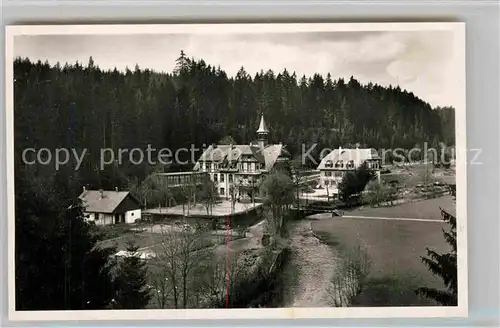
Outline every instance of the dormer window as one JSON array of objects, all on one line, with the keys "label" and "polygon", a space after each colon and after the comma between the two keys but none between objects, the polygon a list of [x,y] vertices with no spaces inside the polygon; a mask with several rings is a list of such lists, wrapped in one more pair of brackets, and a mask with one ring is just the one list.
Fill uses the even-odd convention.
[{"label": "dormer window", "polygon": [[333,166],[333,162],[331,160],[327,160],[325,164],[325,167],[328,168],[332,168]]},{"label": "dormer window", "polygon": [[335,167],[336,168],[343,168],[344,166],[344,164],[342,160],[340,160],[336,162]]},{"label": "dormer window", "polygon": [[350,160],[346,165],[347,168],[354,168],[354,161],[352,160]]}]

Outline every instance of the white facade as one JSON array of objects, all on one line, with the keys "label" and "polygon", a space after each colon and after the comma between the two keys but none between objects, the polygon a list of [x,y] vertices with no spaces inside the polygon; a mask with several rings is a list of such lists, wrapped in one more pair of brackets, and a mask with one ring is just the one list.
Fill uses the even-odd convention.
[{"label": "white facade", "polygon": [[281,143],[277,144],[267,144],[267,135],[269,132],[262,115],[257,133],[258,137],[258,142],[247,145],[212,145],[205,150],[193,169],[196,172],[200,172],[207,173],[214,184],[220,197],[230,199],[232,194],[231,189],[236,188],[236,197],[243,196],[249,194],[253,194],[265,175],[279,162],[284,161],[289,159],[289,154]]},{"label": "white facade", "polygon": [[94,222],[97,225],[107,225],[114,224],[114,217],[112,214],[100,213],[85,213],[86,220],[90,222]]},{"label": "white facade", "polygon": [[132,210],[125,212],[125,223],[135,223],[136,220],[141,219],[141,209],[135,209],[137,210]]},{"label": "white facade", "polygon": [[366,162],[368,169],[373,170],[377,176],[377,177],[380,182],[380,174],[381,166],[380,159],[375,149],[344,149],[340,148],[334,150],[329,154],[323,158],[318,168],[320,172],[320,179],[319,183],[321,187],[328,190],[330,195],[338,194],[338,188],[345,174],[358,168]]},{"label": "white facade", "polygon": [[[231,192],[232,188],[236,188],[237,191],[239,186],[258,186],[261,180],[261,176],[263,172],[257,171],[231,172],[216,172],[208,174],[212,182],[213,181],[219,195],[221,197],[229,199],[231,198]],[[251,165],[247,166],[251,168]],[[251,164],[256,164],[254,163],[248,163]]]},{"label": "white facade", "polygon": [[97,213],[84,213],[85,221],[93,222],[97,225],[106,225],[118,223],[116,221],[124,218],[124,222],[120,223],[134,224],[137,219],[141,219],[141,209],[137,209],[135,210],[126,211],[124,214],[119,214]]},{"label": "white facade", "polygon": [[114,191],[101,190],[87,190],[84,186],[82,194],[79,197],[84,207],[84,215],[86,221],[94,222],[97,225],[101,225],[133,223],[137,220],[141,218],[141,204],[127,191],[118,191],[118,188]]}]

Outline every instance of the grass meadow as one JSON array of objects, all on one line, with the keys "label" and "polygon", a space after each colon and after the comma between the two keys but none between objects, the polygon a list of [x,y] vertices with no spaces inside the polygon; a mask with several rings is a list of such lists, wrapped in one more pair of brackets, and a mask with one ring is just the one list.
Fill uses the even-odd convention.
[{"label": "grass meadow", "polygon": [[[312,223],[312,228],[315,234],[324,242],[330,245],[340,252],[361,246],[367,251],[371,264],[366,283],[361,293],[355,297],[352,306],[403,306],[436,305],[419,297],[413,292],[417,288],[423,286],[439,288],[443,287],[441,280],[432,275],[421,261],[420,257],[426,255],[426,247],[442,252],[449,252],[449,246],[445,241],[442,234],[442,229],[448,228],[444,222],[424,221],[406,221],[394,219],[375,219],[334,217],[326,219],[317,220]],[[439,206],[450,207],[454,203],[450,196],[436,199],[427,200],[385,208],[363,208],[344,214],[374,217],[399,218],[399,217],[435,220],[441,220]]]}]

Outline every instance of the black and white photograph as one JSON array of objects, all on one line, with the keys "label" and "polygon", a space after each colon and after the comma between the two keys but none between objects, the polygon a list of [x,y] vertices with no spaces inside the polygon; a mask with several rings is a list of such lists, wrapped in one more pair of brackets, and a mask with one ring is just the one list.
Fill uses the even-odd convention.
[{"label": "black and white photograph", "polygon": [[466,164],[481,160],[480,151],[465,149],[465,25],[461,23],[270,23],[258,24],[68,25],[7,26],[7,128],[9,211],[9,303],[11,318],[37,320],[225,318],[266,318],[463,316],[467,314]]}]

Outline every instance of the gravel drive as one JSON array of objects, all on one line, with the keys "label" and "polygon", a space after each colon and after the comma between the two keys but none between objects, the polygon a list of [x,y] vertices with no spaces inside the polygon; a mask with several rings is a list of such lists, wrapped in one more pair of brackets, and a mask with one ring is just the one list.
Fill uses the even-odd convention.
[{"label": "gravel drive", "polygon": [[336,258],[334,253],[330,247],[322,243],[313,233],[311,229],[311,220],[305,220],[298,223],[292,234],[291,242],[291,246],[296,257],[294,260],[298,268],[298,285],[294,294],[294,300],[290,307],[329,307],[333,306],[333,299],[329,292],[332,288],[331,280],[336,268]]}]

